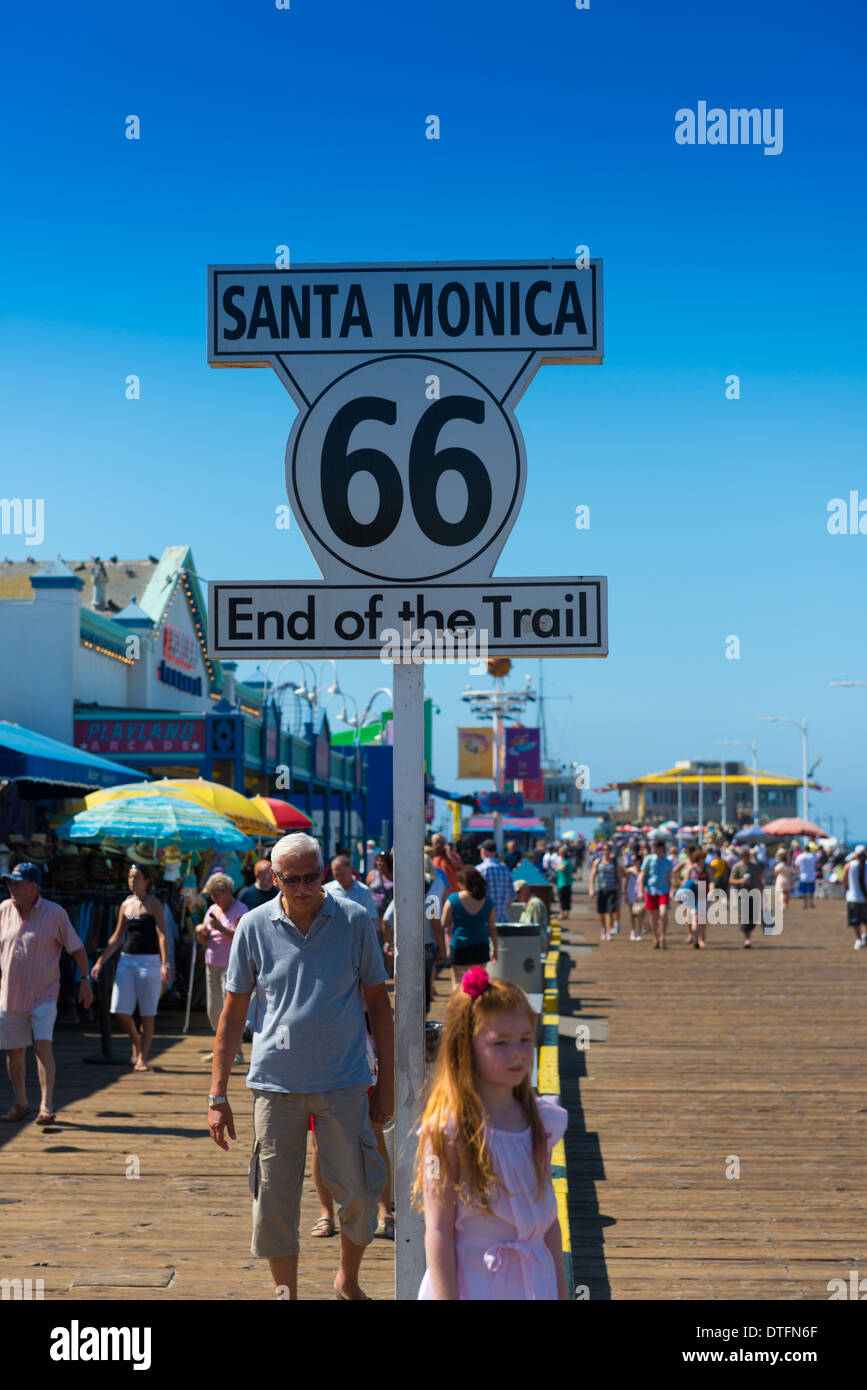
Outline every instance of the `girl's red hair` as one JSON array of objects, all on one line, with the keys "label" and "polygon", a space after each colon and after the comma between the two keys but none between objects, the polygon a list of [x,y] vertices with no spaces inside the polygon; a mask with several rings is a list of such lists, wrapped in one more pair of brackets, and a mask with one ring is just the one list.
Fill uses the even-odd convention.
[{"label": "girl's red hair", "polygon": [[[422,1115],[412,1194],[414,1205],[422,1207],[424,1182],[433,1182],[441,1193],[449,1177],[447,1125],[450,1131],[460,1170],[458,1193],[460,1200],[488,1208],[497,1180],[490,1150],[484,1106],[477,1091],[473,1043],[479,1031],[499,1014],[525,1011],[535,1034],[537,1019],[523,990],[506,980],[493,980],[476,999],[459,988],[452,994],[446,1013],[433,1079]],[[513,1090],[531,1130],[533,1159],[537,1180],[537,1195],[541,1198],[548,1169],[547,1140],[528,1075]]]}]

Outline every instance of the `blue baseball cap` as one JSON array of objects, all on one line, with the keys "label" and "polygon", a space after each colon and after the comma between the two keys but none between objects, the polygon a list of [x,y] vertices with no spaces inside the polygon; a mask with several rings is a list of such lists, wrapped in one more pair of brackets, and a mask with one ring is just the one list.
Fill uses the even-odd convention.
[{"label": "blue baseball cap", "polygon": [[42,879],[41,869],[33,862],[21,862],[11,872],[0,876],[4,882],[31,882],[41,885]]}]

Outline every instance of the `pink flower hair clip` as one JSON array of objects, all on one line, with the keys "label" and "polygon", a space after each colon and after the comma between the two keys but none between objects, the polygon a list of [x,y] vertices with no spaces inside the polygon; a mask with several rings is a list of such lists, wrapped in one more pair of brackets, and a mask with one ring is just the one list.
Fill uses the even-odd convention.
[{"label": "pink flower hair clip", "polygon": [[490,978],[487,971],[483,967],[475,966],[467,971],[463,977],[462,982],[463,992],[476,999],[490,987]]}]

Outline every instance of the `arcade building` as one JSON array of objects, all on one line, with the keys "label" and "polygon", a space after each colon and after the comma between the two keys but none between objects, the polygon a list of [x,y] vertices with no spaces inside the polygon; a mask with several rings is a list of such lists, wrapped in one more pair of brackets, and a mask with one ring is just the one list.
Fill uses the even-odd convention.
[{"label": "arcade building", "polygon": [[152,777],[200,777],[228,785],[246,795],[283,796],[311,817],[327,856],[338,845],[368,834],[366,759],[359,748],[333,745],[326,716],[296,700],[297,709],[236,678],[236,664],[208,658],[206,609],[190,547],[173,546],[143,561],[98,557],[89,561],[56,560],[42,567],[33,559],[0,562],[0,638],[4,659],[0,718]]}]

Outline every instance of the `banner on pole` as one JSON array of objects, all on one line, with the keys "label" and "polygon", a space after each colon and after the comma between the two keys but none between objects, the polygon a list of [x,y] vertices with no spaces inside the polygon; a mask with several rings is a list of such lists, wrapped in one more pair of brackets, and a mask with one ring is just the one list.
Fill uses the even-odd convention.
[{"label": "banner on pole", "polygon": [[537,779],[525,778],[521,779],[521,790],[523,794],[525,802],[535,803],[544,802],[545,798],[545,788],[543,775],[539,775]]},{"label": "banner on pole", "polygon": [[493,774],[493,735],[491,730],[487,728],[464,727],[458,729],[458,779],[482,777],[492,778]]},{"label": "banner on pole", "polygon": [[540,774],[540,737],[538,728],[516,727],[508,727],[505,732],[505,779],[510,780],[527,778],[536,779]]}]

